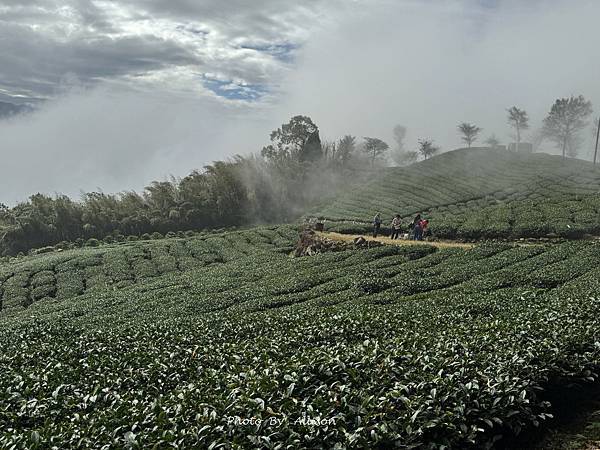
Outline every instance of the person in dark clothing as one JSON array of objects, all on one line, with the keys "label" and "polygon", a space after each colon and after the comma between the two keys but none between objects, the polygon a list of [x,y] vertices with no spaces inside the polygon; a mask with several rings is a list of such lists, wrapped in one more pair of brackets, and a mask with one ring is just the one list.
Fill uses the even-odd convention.
[{"label": "person in dark clothing", "polygon": [[412,236],[414,240],[420,240],[422,234],[422,230],[420,227],[421,220],[421,216],[419,212],[415,217],[413,221],[410,225],[410,226],[412,230]]},{"label": "person in dark clothing", "polygon": [[379,213],[377,213],[374,218],[373,221],[373,237],[376,238],[379,233],[382,221],[381,222],[381,217]]},{"label": "person in dark clothing", "polygon": [[391,226],[391,240],[399,238],[401,227],[401,218],[399,214],[397,214],[392,221]]},{"label": "person in dark clothing", "polygon": [[414,240],[418,241],[422,240],[423,234],[422,224],[420,220],[419,222],[415,224],[413,228]]}]

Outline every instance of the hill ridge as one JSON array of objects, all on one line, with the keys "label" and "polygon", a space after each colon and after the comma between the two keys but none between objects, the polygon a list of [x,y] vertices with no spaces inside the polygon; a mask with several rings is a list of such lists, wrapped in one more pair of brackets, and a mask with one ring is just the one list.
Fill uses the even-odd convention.
[{"label": "hill ridge", "polygon": [[[326,218],[330,231],[344,231],[343,223],[369,224],[375,212],[380,212],[386,221],[398,213],[406,219],[419,212],[426,214],[431,222],[433,232],[443,238],[479,238],[538,237],[554,234],[565,237],[579,237],[583,234],[600,232],[600,197],[600,170],[590,163],[578,160],[563,160],[559,157],[545,154],[521,155],[502,150],[462,149],[440,155],[407,167],[386,169],[380,177],[340,195],[327,205],[310,215]],[[520,229],[517,225],[527,221],[527,211],[537,219],[537,230],[533,225]]]}]

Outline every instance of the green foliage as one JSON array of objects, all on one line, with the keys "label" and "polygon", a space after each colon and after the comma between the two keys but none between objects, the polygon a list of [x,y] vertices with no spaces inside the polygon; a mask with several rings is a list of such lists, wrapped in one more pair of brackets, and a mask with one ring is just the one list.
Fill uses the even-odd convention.
[{"label": "green foliage", "polygon": [[[118,245],[106,245],[98,248],[99,242],[93,238],[89,240],[85,250],[73,252],[45,252],[36,257],[17,264],[11,263],[0,280],[0,298],[3,302],[4,308],[20,308],[42,299],[49,298],[63,299],[82,294],[89,289],[106,288],[110,286],[120,288],[146,281],[150,278],[173,272],[182,272],[234,259],[249,252],[279,246],[290,247],[293,233],[282,228],[285,238],[275,234],[266,240],[256,238],[268,229],[256,228],[252,230],[226,234],[231,243],[224,244],[223,235],[217,233],[197,236],[183,241],[177,238],[134,242]],[[241,248],[238,241],[245,242],[251,239],[255,244],[249,248]]]},{"label": "green foliage", "polygon": [[587,120],[592,112],[592,104],[581,95],[577,97],[562,98],[556,100],[547,116],[544,120],[543,129],[543,134],[554,142],[562,151],[563,158],[565,157],[568,146],[574,144],[579,132],[587,125]]},{"label": "green foliage", "polygon": [[271,133],[270,138],[272,143],[262,149],[262,154],[267,160],[278,163],[287,160],[295,160],[299,162],[313,162],[319,160],[322,156],[321,142],[319,136],[319,130],[310,117],[306,116],[293,116],[290,121]]},{"label": "green foliage", "polygon": [[368,137],[364,137],[365,142],[363,147],[363,151],[367,154],[370,160],[372,168],[375,164],[376,160],[382,158],[385,153],[389,150],[389,145],[385,142],[378,138]]},{"label": "green foliage", "polygon": [[507,118],[509,125],[515,130],[516,136],[515,135],[517,144],[521,143],[521,131],[529,129],[529,118],[527,112],[514,106],[506,110],[508,114]]},{"label": "green foliage", "polygon": [[477,138],[479,134],[483,129],[481,128],[469,123],[464,122],[459,124],[457,128],[461,135],[461,140],[466,143],[469,148]]},{"label": "green foliage", "polygon": [[434,145],[433,140],[427,139],[419,139],[418,144],[418,152],[424,159],[428,159],[435,155],[440,149],[439,147]]},{"label": "green foliage", "polygon": [[[597,340],[600,251],[596,243],[580,242],[522,247],[505,244],[482,245],[469,250],[406,246],[335,252],[293,259],[280,251],[293,243],[297,233],[292,227],[264,227],[243,231],[137,242],[32,256],[0,264],[0,283],[6,308],[0,319],[0,407],[0,448],[80,447],[198,448],[309,447],[340,448],[483,448],[503,435],[541,424],[553,413],[542,389],[597,379],[600,362]],[[235,417],[263,420],[258,426],[235,424]],[[326,419],[325,425],[310,425],[302,417]],[[35,301],[24,313],[16,303]]]},{"label": "green foliage", "polygon": [[362,294],[372,294],[380,292],[390,288],[392,285],[380,272],[375,269],[370,268],[365,270],[358,275],[355,284],[356,289]]},{"label": "green foliage", "polygon": [[325,227],[334,232],[367,233],[374,211],[381,211],[384,221],[384,226],[388,226],[395,214],[400,213],[406,224],[417,213],[421,213],[430,220],[430,230],[436,238],[477,240],[486,239],[517,239],[523,237],[547,237],[580,238],[587,234],[599,234],[600,228],[600,172],[591,164],[580,161],[563,162],[560,158],[542,154],[525,155],[499,150],[466,149],[443,154],[431,160],[406,168],[390,168],[379,178],[338,198],[329,205],[315,211],[313,215],[326,217]]},{"label": "green foliage", "polygon": [[272,134],[272,152],[264,151],[264,158],[237,156],[228,161],[218,161],[192,172],[181,180],[157,181],[150,183],[142,193],[129,192],[113,195],[96,192],[86,193],[80,203],[63,196],[51,197],[38,194],[12,208],[0,205],[0,256],[12,255],[38,248],[52,246],[60,242],[75,242],[78,247],[89,239],[98,239],[105,243],[122,242],[126,240],[125,236],[141,236],[146,240],[151,233],[165,234],[188,230],[228,228],[259,223],[283,223],[299,217],[308,207],[335,195],[340,190],[365,178],[369,174],[352,165],[354,141],[347,137],[340,142],[339,151],[324,155],[317,127],[309,117],[297,116]]},{"label": "green foliage", "polygon": [[[99,239],[91,238],[87,240],[85,245],[88,247],[98,247],[100,244],[101,243],[97,240]],[[111,239],[109,239],[105,238],[105,242],[109,243],[113,241],[112,237]]]}]

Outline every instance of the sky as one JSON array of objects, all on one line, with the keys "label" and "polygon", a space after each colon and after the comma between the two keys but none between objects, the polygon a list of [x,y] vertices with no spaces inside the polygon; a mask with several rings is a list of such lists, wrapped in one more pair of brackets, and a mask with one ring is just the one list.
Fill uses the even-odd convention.
[{"label": "sky", "polygon": [[[600,56],[597,49],[600,2],[593,0],[343,0],[169,0],[1,0],[0,5],[0,101],[36,104],[36,112],[0,122],[0,203],[13,204],[36,192],[61,193],[78,197],[82,191],[116,192],[141,189],[153,180],[180,177],[215,160],[258,151],[268,143],[269,132],[296,114],[309,115],[320,128],[322,139],[333,140],[347,134],[379,137],[392,143],[392,129],[397,123],[408,127],[406,148],[414,148],[419,138],[430,138],[447,151],[462,146],[455,126],[464,120],[483,127],[482,140],[494,133],[504,144],[511,140],[505,116],[507,107],[516,105],[529,111],[533,134],[556,98],[582,94],[592,101],[600,115]],[[583,157],[591,146],[591,130],[584,131]]]}]

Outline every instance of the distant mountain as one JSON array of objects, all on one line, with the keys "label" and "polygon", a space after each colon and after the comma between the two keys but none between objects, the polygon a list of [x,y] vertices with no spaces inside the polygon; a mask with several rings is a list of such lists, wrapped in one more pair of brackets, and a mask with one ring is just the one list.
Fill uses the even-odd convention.
[{"label": "distant mountain", "polygon": [[28,113],[34,110],[30,105],[26,104],[15,104],[7,102],[0,101],[0,120],[15,116],[15,115]]}]

